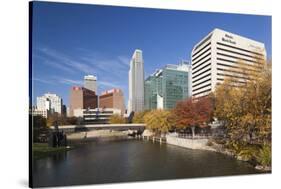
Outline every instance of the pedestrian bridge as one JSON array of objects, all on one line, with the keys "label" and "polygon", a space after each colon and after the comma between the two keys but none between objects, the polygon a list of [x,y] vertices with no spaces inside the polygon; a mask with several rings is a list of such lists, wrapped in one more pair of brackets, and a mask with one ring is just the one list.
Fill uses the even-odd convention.
[{"label": "pedestrian bridge", "polygon": [[[58,128],[60,131],[64,131],[66,133],[79,132],[83,131],[100,130],[115,130],[119,131],[132,130],[137,130],[144,131],[146,124],[137,124],[131,123],[133,124],[101,124],[83,125],[70,125],[58,126]],[[53,126],[49,127],[53,130],[55,130],[55,127]]]}]

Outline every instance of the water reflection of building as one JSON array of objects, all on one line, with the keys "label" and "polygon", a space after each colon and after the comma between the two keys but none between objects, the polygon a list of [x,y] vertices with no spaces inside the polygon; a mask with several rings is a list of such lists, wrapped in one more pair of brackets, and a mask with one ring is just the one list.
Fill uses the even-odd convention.
[{"label": "water reflection of building", "polygon": [[190,67],[189,62],[183,61],[178,65],[166,65],[163,69],[158,70],[148,77],[145,81],[145,99],[144,97],[145,103],[145,110],[156,109],[169,109],[174,108],[177,102],[186,98],[190,96]]}]

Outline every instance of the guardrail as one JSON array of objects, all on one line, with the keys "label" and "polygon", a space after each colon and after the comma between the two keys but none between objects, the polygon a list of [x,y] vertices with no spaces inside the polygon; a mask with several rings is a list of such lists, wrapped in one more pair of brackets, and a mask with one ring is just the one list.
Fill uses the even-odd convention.
[{"label": "guardrail", "polygon": [[178,133],[175,135],[170,135],[172,136],[180,138],[191,139],[207,139],[212,137],[212,135],[210,134],[196,134],[193,138],[192,134],[186,134]]}]

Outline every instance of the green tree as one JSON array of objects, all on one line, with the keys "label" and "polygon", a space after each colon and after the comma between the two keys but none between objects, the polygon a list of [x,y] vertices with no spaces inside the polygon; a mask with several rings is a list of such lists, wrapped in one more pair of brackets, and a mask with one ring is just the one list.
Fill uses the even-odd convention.
[{"label": "green tree", "polygon": [[46,118],[43,117],[38,115],[37,117],[37,115],[35,116],[29,115],[29,122],[31,129],[32,127],[33,137],[33,141],[36,142],[40,142],[40,139],[39,138],[41,134],[45,134],[49,131],[48,130],[46,122]]}]

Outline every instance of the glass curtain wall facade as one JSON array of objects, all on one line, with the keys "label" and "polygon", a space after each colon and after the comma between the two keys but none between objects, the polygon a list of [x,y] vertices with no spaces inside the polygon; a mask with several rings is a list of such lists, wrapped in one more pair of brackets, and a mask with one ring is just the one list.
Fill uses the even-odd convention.
[{"label": "glass curtain wall facade", "polygon": [[174,65],[167,65],[162,69],[157,71],[150,76],[145,80],[145,110],[158,109],[171,109],[175,107],[177,102],[184,99],[189,97],[189,77],[190,65],[186,64]]},{"label": "glass curtain wall facade", "polygon": [[169,109],[174,108],[177,102],[177,101],[182,100],[188,97],[188,74],[187,72],[170,69],[164,69],[163,72],[163,79],[162,83],[163,95],[163,105],[165,109]]}]

